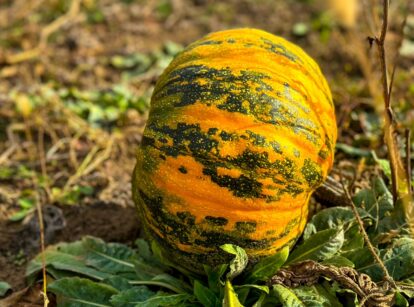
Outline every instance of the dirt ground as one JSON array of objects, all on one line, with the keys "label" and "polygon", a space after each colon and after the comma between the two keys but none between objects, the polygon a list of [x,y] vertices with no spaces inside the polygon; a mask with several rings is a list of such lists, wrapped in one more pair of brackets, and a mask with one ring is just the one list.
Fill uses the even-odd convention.
[{"label": "dirt ground", "polygon": [[[81,90],[105,90],[121,82],[125,72],[130,72],[129,67],[120,69],[114,66],[110,59],[117,55],[125,56],[137,53],[148,54],[163,47],[168,40],[184,46],[208,32],[235,27],[251,27],[260,28],[284,37],[302,46],[321,66],[333,90],[341,134],[339,142],[351,145],[356,139],[359,146],[376,147],[381,155],[381,135],[375,134],[376,126],[366,118],[375,115],[376,107],[372,105],[372,99],[366,77],[376,61],[363,65],[364,60],[375,58],[362,31],[352,30],[338,18],[327,17],[318,1],[229,0],[225,1],[201,0],[123,0],[81,1],[80,6],[66,22],[49,36],[40,53],[22,60],[13,56],[24,51],[36,49],[41,41],[41,31],[70,9],[71,1],[16,0],[3,2],[0,7],[0,165],[15,169],[22,165],[38,173],[46,172],[53,182],[48,185],[60,187],[76,172],[76,163],[71,162],[72,148],[79,163],[95,145],[101,153],[107,146],[107,140],[114,136],[113,148],[102,162],[85,175],[79,176],[71,184],[80,183],[93,187],[93,194],[78,198],[74,204],[65,204],[48,195],[48,187],[40,191],[40,201],[43,206],[46,244],[64,241],[74,241],[88,234],[112,241],[130,243],[139,236],[140,227],[131,198],[130,178],[134,165],[134,152],[139,143],[146,115],[130,110],[116,129],[101,128],[90,133],[88,126],[80,125],[55,105],[39,109],[39,113],[47,125],[39,125],[32,116],[26,117],[15,110],[14,92],[48,97],[45,88],[75,88]],[[19,210],[18,199],[26,189],[37,189],[37,183],[25,176],[0,176],[0,280],[7,281],[16,290],[25,287],[24,271],[28,261],[39,252],[39,230],[36,211],[27,214],[23,221],[13,222],[8,219]],[[395,84],[396,107],[404,111],[402,125],[411,125],[414,114],[407,102],[414,94],[408,90],[405,80],[414,80],[413,58],[402,56]],[[128,85],[133,93],[142,93],[151,90],[159,73],[150,70],[128,79]],[[63,150],[60,159],[41,161],[42,151],[49,152],[56,141],[64,138],[75,139],[74,146]],[[391,27],[390,46],[399,46],[401,42],[400,17],[396,12]],[[352,38],[363,55],[359,57],[349,45]],[[45,135],[42,149],[32,146],[39,143],[39,130]],[[349,165],[353,162],[343,160],[338,152],[337,164]],[[82,137],[75,137],[82,128]],[[378,77],[374,72],[373,79],[378,82]],[[389,55],[395,57],[398,49]]]}]

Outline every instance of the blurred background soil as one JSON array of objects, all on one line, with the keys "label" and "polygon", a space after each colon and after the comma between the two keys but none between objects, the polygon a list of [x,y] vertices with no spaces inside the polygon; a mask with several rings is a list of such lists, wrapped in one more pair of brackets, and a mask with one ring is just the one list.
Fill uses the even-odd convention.
[{"label": "blurred background soil", "polygon": [[[378,159],[386,157],[382,144],[381,125],[382,103],[376,50],[370,47],[367,37],[376,35],[379,24],[380,1],[320,1],[228,0],[224,1],[198,0],[4,0],[0,2],[0,279],[19,289],[25,286],[24,272],[27,261],[39,252],[39,226],[36,208],[42,205],[46,244],[75,240],[86,234],[97,236],[106,240],[130,243],[139,235],[139,222],[131,199],[130,180],[134,165],[135,151],[140,141],[148,110],[151,92],[158,76],[176,54],[185,46],[208,32],[237,27],[260,28],[289,39],[302,47],[319,63],[329,82],[334,96],[340,133],[336,162],[336,167],[356,169],[355,186],[369,185],[369,178],[382,170],[370,157],[370,150],[375,150]],[[394,78],[393,105],[402,130],[414,127],[414,8],[407,6],[408,1],[392,1],[390,29],[387,43],[390,67],[398,63]]]}]

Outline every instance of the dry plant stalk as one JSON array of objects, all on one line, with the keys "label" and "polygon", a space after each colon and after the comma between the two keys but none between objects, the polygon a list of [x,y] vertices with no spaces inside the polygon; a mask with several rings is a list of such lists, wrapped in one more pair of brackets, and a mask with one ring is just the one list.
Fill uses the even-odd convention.
[{"label": "dry plant stalk", "polygon": [[326,265],[310,260],[291,265],[287,268],[280,269],[276,275],[272,277],[268,283],[269,285],[280,284],[290,288],[294,288],[303,285],[310,286],[318,282],[319,278],[324,277],[336,281],[343,287],[351,290],[356,293],[361,300],[360,306],[379,307],[388,307],[393,305],[394,297],[394,291],[387,282],[381,286],[372,281],[368,275],[358,272],[354,269],[349,267],[338,267],[330,265]]},{"label": "dry plant stalk", "polygon": [[384,116],[384,140],[387,147],[391,170],[392,180],[392,188],[394,204],[399,200],[401,201],[410,230],[414,235],[414,212],[411,191],[411,183],[402,159],[400,153],[400,149],[397,143],[397,135],[396,120],[393,113],[391,105],[391,99],[393,80],[395,69],[394,67],[390,81],[388,77],[388,71],[386,57],[385,41],[388,28],[388,22],[389,0],[383,0],[383,18],[381,32],[379,37],[374,37],[373,41],[377,47],[380,64],[382,80],[382,88],[383,100],[385,105]]},{"label": "dry plant stalk", "polygon": [[47,45],[47,41],[50,35],[55,32],[68,22],[72,20],[79,13],[81,2],[81,0],[72,0],[72,2],[67,13],[61,16],[43,28],[40,34],[40,39],[38,45],[32,49],[28,50],[6,57],[7,64],[15,64],[38,57]]}]

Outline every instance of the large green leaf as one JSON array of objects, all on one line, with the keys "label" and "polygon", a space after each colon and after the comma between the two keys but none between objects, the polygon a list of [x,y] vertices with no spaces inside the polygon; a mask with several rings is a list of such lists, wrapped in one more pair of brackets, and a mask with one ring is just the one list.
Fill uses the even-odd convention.
[{"label": "large green leaf", "polygon": [[156,293],[150,290],[145,286],[138,286],[140,287],[135,287],[128,289],[116,294],[111,297],[110,302],[114,307],[133,307],[140,303],[145,301],[153,297]]},{"label": "large green leaf", "polygon": [[118,291],[112,287],[108,285],[91,281],[92,280],[76,277],[71,278],[65,278],[55,281],[48,286],[48,291],[50,291],[56,295],[58,306],[63,307],[111,307],[109,301],[112,296],[118,293]]},{"label": "large green leaf", "polygon": [[159,292],[159,293],[146,300],[142,302],[138,302],[135,306],[136,307],[148,307],[169,306],[178,306],[184,302],[185,302],[191,299],[191,296],[187,294],[168,294],[161,292]]},{"label": "large green leaf", "polygon": [[134,272],[134,265],[131,260],[135,254],[133,250],[124,245],[116,243],[105,243],[103,240],[91,237],[87,237],[83,238],[82,243],[85,248],[87,252],[85,259],[86,264],[107,273],[116,274],[127,272]]},{"label": "large green leaf", "polygon": [[[341,228],[347,231],[352,225],[357,223],[355,216],[351,208],[347,207],[331,207],[323,210],[314,215],[307,225],[303,235],[305,240],[309,238],[312,235],[322,230],[330,229],[337,228],[335,229]],[[366,218],[370,216],[364,209],[358,209],[361,218]]]},{"label": "large green leaf", "polygon": [[[414,239],[403,237],[394,241],[392,247],[380,251],[380,256],[389,273],[394,280],[399,280],[408,277],[414,273]],[[382,279],[383,273],[379,266],[375,262],[370,264],[362,267],[359,267],[359,271],[366,273],[371,276],[373,280],[378,281]]]},{"label": "large green leaf", "polygon": [[[59,270],[74,272],[94,279],[101,280],[111,277],[112,275],[95,269],[90,267],[86,266],[82,258],[72,255],[54,250],[55,249],[47,249],[45,252],[45,258],[46,266],[51,266],[56,269]],[[26,274],[29,278],[33,277],[42,270],[42,257],[43,256],[39,255],[30,262],[26,270]]]},{"label": "large green leaf", "polygon": [[275,285],[274,285],[272,289],[273,294],[277,296],[283,305],[283,306],[288,307],[305,307],[305,305],[296,295],[293,291],[281,285],[277,284]]},{"label": "large green leaf", "polygon": [[214,292],[205,286],[200,283],[200,282],[196,280],[194,284],[194,294],[195,296],[202,305],[206,307],[216,307],[214,306],[220,307],[221,303],[219,299]]},{"label": "large green leaf", "polygon": [[248,263],[248,258],[246,253],[243,249],[238,246],[230,244],[225,244],[221,246],[220,247],[220,248],[228,253],[235,255],[235,257],[231,260],[230,265],[230,271],[227,275],[227,279],[231,280],[235,277],[239,275],[246,267]]},{"label": "large green leaf", "polygon": [[326,281],[322,284],[318,284],[311,286],[301,286],[297,288],[291,289],[303,303],[305,305],[308,307],[317,307],[321,306],[332,307],[339,307],[343,306],[339,301],[335,294],[335,292],[330,285]]},{"label": "large green leaf", "polygon": [[335,255],[341,248],[344,242],[344,231],[341,229],[328,229],[318,232],[310,237],[306,240],[300,245],[295,248],[290,255],[288,259],[286,264],[290,264],[301,261],[306,260],[313,260],[318,261],[327,259]]},{"label": "large green leaf", "polygon": [[377,222],[385,216],[386,212],[393,209],[393,203],[392,194],[388,190],[385,184],[382,179],[378,177],[374,180],[371,189],[364,189],[358,192],[353,198],[355,205],[361,208],[366,210]]},{"label": "large green leaf", "polygon": [[256,264],[249,275],[247,277],[245,281],[247,283],[253,283],[261,280],[265,280],[273,276],[285,262],[287,260],[289,253],[289,247],[286,246],[280,251],[274,255],[263,259]]}]

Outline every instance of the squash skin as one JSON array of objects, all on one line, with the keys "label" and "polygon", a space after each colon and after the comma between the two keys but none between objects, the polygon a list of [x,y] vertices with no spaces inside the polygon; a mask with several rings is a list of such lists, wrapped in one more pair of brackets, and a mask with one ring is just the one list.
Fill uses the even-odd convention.
[{"label": "squash skin", "polygon": [[157,81],[151,101],[150,113],[138,154],[133,179],[133,196],[147,235],[156,241],[168,259],[192,272],[202,272],[204,264],[213,266],[225,261],[226,256],[218,247],[223,244],[230,243],[243,247],[251,260],[271,255],[287,245],[292,246],[303,230],[306,223],[310,195],[324,180],[333,163],[334,148],[337,135],[334,108],[329,88],[317,64],[300,48],[284,39],[257,29],[235,29],[212,33],[190,45],[174,59]]}]

